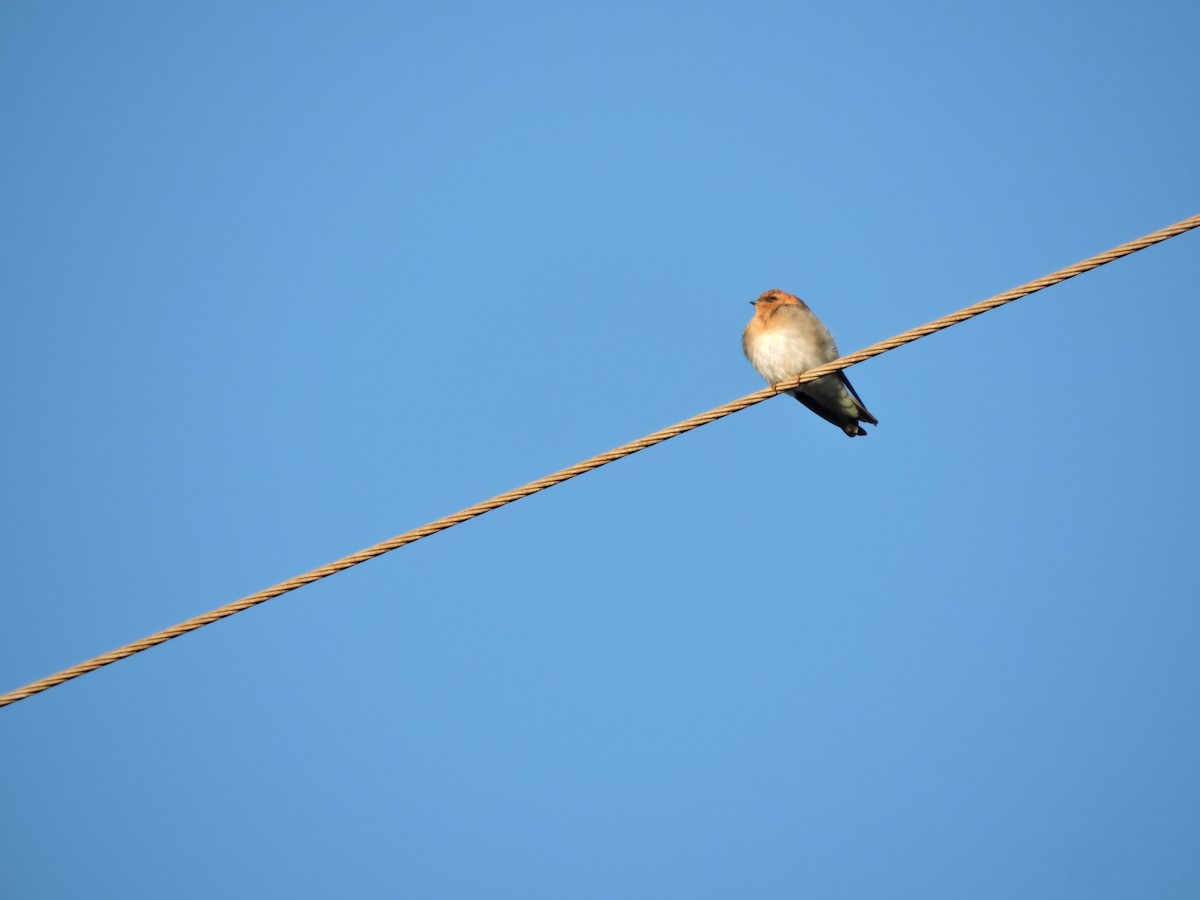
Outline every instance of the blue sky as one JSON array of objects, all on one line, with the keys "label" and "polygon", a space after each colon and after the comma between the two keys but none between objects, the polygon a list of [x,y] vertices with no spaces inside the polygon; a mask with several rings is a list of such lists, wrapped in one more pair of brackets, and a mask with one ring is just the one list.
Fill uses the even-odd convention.
[{"label": "blue sky", "polygon": [[[4,591],[0,686],[3,692],[762,386],[738,348],[751,298],[775,286],[805,297],[848,352],[1200,211],[1199,8],[1194,4],[791,4],[9,3],[0,6],[0,386]],[[854,369],[850,376],[881,425],[856,441],[782,397],[361,567],[0,711],[0,895],[17,898],[124,897],[1193,897],[1200,893],[1200,599],[1195,576],[1199,235],[1189,234]]]}]

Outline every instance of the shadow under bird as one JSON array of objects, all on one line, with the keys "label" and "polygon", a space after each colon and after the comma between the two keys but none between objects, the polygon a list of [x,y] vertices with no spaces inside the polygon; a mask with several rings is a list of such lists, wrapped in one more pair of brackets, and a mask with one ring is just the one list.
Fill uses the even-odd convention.
[{"label": "shadow under bird", "polygon": [[[752,302],[756,312],[744,330],[742,342],[745,354],[758,373],[771,384],[790,378],[835,359],[840,355],[832,336],[826,327],[800,298],[780,290],[768,290]],[[850,437],[867,435],[860,423],[877,425],[878,421],[867,409],[843,372],[835,372],[786,392],[813,412],[840,428]]]}]

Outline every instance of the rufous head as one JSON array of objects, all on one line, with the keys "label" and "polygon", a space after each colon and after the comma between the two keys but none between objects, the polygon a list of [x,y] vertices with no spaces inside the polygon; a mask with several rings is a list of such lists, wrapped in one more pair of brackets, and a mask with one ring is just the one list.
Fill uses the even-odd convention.
[{"label": "rufous head", "polygon": [[770,289],[750,303],[755,307],[755,317],[764,319],[781,306],[794,305],[807,309],[807,305],[800,298],[779,289]]}]

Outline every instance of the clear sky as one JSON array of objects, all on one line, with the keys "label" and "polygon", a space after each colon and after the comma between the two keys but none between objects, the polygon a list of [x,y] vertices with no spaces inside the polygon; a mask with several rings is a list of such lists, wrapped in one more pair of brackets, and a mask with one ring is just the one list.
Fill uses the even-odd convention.
[{"label": "clear sky", "polygon": [[[0,688],[3,692],[762,386],[738,346],[755,295],[777,286],[805,297],[848,352],[1200,211],[1200,7],[1195,3],[194,3],[6,1],[0,5],[0,563],[3,567]],[[1193,898],[1200,895],[1200,600],[1196,577],[1200,234],[1189,234],[854,369],[850,377],[881,425],[855,441],[781,397],[635,457],[0,711],[0,898],[499,897]]]}]

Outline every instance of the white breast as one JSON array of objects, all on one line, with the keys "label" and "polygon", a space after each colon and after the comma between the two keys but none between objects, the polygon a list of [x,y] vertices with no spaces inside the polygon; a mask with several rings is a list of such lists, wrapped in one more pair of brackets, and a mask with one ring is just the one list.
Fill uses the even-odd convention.
[{"label": "white breast", "polygon": [[819,345],[809,337],[789,328],[761,332],[749,343],[748,352],[751,363],[764,379],[771,383],[780,381],[826,362],[835,357],[825,355]]}]

